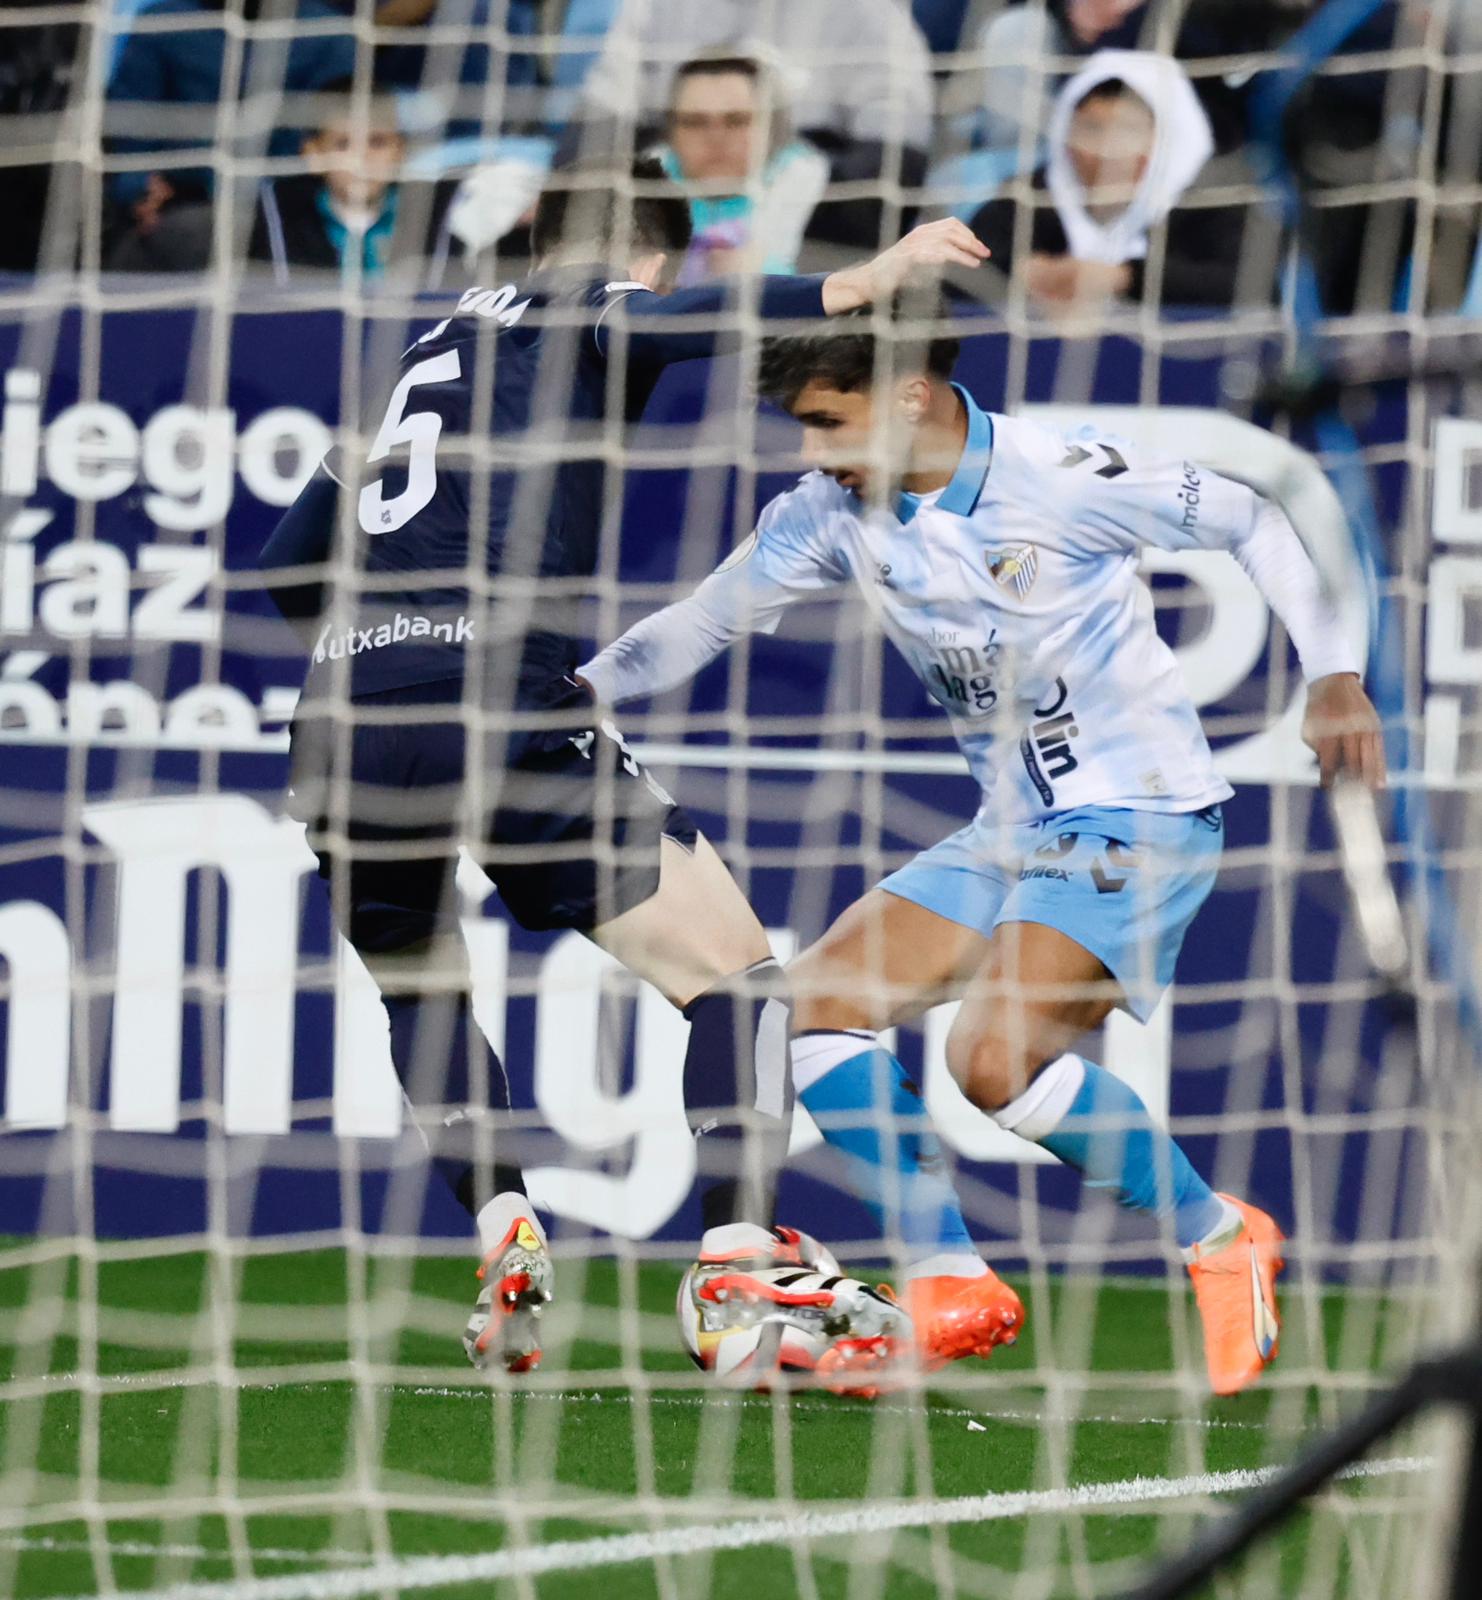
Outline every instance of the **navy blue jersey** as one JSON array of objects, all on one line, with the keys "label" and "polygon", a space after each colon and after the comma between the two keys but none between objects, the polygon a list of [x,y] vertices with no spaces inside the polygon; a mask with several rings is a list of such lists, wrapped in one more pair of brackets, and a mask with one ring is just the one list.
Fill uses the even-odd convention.
[{"label": "navy blue jersey", "polygon": [[[743,292],[736,283],[719,283],[662,295],[585,267],[538,274],[521,284],[465,292],[454,312],[408,348],[364,464],[329,457],[285,514],[259,559],[280,608],[300,624],[311,647],[310,692],[329,663],[347,662],[348,675],[331,681],[355,696],[455,678],[476,667],[486,687],[567,672],[577,659],[567,611],[578,585],[550,581],[591,575],[601,525],[609,416],[636,420],[666,364],[710,356],[734,335]],[[823,316],[821,278],[769,277],[753,287],[760,316],[793,319]],[[334,588],[292,569],[333,561],[348,580]],[[354,548],[334,556],[337,526],[352,530]]]}]

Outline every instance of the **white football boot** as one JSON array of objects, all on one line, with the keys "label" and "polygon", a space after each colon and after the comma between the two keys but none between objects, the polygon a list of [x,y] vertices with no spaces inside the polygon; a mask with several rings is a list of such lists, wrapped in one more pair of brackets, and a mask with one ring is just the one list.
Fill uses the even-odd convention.
[{"label": "white football boot", "polygon": [[484,1284],[463,1333],[463,1347],[474,1366],[482,1370],[497,1363],[513,1374],[535,1371],[541,1361],[540,1319],[553,1294],[554,1270],[543,1228],[529,1211],[512,1217],[505,1232],[486,1253],[476,1275]]},{"label": "white football boot", "polygon": [[796,1382],[802,1373],[836,1393],[868,1398],[903,1381],[914,1368],[914,1338],[910,1316],[890,1293],[842,1274],[831,1252],[809,1236],[788,1228],[769,1230],[740,1222],[706,1231],[698,1258],[681,1280],[677,1306],[685,1347],[698,1365],[730,1383],[766,1388],[779,1379]]}]

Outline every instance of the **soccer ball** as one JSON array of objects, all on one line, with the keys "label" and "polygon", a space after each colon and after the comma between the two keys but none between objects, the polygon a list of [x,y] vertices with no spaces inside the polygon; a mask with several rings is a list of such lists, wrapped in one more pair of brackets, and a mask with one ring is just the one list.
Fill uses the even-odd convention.
[{"label": "soccer ball", "polygon": [[676,1307],[683,1346],[696,1365],[728,1386],[765,1388],[788,1374],[811,1373],[839,1333],[847,1330],[848,1321],[824,1283],[837,1283],[837,1274],[791,1266],[738,1270],[697,1263],[686,1270],[679,1288]]}]

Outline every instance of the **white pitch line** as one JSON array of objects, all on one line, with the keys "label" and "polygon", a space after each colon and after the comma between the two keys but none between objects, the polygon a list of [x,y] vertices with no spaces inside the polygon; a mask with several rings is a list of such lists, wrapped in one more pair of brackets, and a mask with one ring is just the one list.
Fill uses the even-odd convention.
[{"label": "white pitch line", "polygon": [[[1233,1419],[1163,1416],[1121,1416],[1106,1414],[930,1406],[920,1407],[877,1401],[854,1408],[859,1415],[899,1414],[924,1416],[927,1421],[938,1418],[998,1421],[1039,1425],[1047,1422],[1112,1424],[1124,1426],[1191,1426],[1206,1430],[1269,1431],[1264,1424]],[[774,1402],[766,1396],[650,1395],[641,1400],[629,1393],[606,1395],[577,1391],[525,1391],[515,1396],[522,1401],[553,1401],[568,1405],[652,1405],[696,1408],[731,1405],[770,1410]],[[385,1391],[431,1397],[487,1399],[487,1391],[471,1386],[387,1385]],[[789,1408],[792,1414],[840,1416],[847,1413],[841,1406],[814,1404],[794,1399]]]},{"label": "white pitch line", "polygon": [[[1026,1409],[1015,1410],[933,1406],[920,1407],[879,1401],[855,1407],[859,1415],[902,1414],[1008,1422],[1037,1425],[1049,1422],[1069,1424],[1086,1423],[1132,1426],[1187,1426],[1208,1431],[1269,1431],[1264,1423],[1235,1419],[1159,1415],[1137,1416]],[[511,1398],[524,1402],[544,1401],[572,1405],[646,1405],[694,1408],[731,1405],[771,1409],[771,1398],[739,1394],[696,1395],[651,1393],[641,1401],[631,1393],[600,1394],[589,1391],[515,1390]],[[491,1389],[475,1385],[388,1384],[370,1385],[371,1393],[488,1401]],[[239,1392],[264,1393],[294,1392],[301,1393],[329,1392],[354,1385],[349,1377],[334,1381],[239,1383]],[[789,1406],[793,1415],[842,1415],[845,1408],[794,1398]],[[107,1379],[107,1390],[135,1386],[160,1389],[155,1375],[121,1375]],[[83,1375],[70,1373],[45,1376],[63,1387],[83,1381]]]},{"label": "white pitch line", "polygon": [[[105,1539],[103,1543],[111,1556],[176,1557],[232,1561],[232,1550],[223,1546],[211,1547],[199,1545],[153,1543],[145,1540],[121,1540]],[[320,1563],[331,1562],[363,1566],[371,1559],[368,1554],[330,1549],[311,1550],[251,1546],[252,1558],[274,1562]],[[89,1540],[45,1537],[0,1536],[0,1547],[56,1553],[91,1553],[94,1545]]]},{"label": "white pitch line", "polygon": [[[1022,1491],[813,1512],[569,1541],[469,1555],[421,1557],[376,1562],[355,1570],[207,1583],[196,1582],[131,1593],[128,1600],[355,1600],[385,1591],[404,1591],[523,1578],[681,1556],[936,1526],[976,1523],[1047,1513],[1098,1510],[1211,1496],[1255,1488],[1270,1482],[1283,1469],[1272,1467],[1170,1478],[1138,1478],[1082,1485],[1063,1490]],[[1430,1458],[1402,1457],[1356,1464],[1340,1475],[1350,1479],[1427,1472],[1436,1465]]]}]

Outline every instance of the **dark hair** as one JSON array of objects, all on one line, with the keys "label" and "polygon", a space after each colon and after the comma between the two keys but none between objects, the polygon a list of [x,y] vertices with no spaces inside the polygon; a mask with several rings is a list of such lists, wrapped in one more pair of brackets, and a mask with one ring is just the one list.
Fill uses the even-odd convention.
[{"label": "dark hair", "polygon": [[[839,392],[856,392],[870,386],[875,378],[881,343],[885,343],[884,359],[899,377],[923,373],[944,380],[950,377],[958,357],[961,342],[951,335],[923,339],[896,326],[884,342],[870,329],[868,311],[833,320],[829,329],[813,335],[768,338],[763,340],[757,384],[762,395],[790,411],[802,389],[813,380]],[[940,303],[912,312],[916,320],[942,321],[947,315]]]},{"label": "dark hair", "polygon": [[301,97],[307,113],[305,132],[310,136],[316,135],[332,122],[356,119],[360,105],[365,104],[367,124],[392,120],[401,132],[398,102],[394,92],[374,82],[370,84],[363,101],[357,94],[354,75],[344,75],[316,87],[314,91]]},{"label": "dark hair", "polygon": [[675,257],[683,255],[690,245],[692,226],[688,200],[668,178],[658,157],[642,156],[634,161],[628,175],[637,187],[630,200],[622,176],[605,167],[572,167],[556,172],[538,200],[531,228],[531,247],[536,260],[559,251],[587,250],[592,261],[610,262],[619,251],[661,251]]},{"label": "dark hair", "polygon": [[1132,99],[1156,116],[1156,111],[1138,90],[1121,78],[1113,77],[1094,83],[1075,103],[1075,110],[1083,105],[1101,100],[1117,100]]},{"label": "dark hair", "polygon": [[702,53],[685,61],[676,69],[673,80],[674,88],[686,78],[701,76],[739,75],[756,82],[761,76],[761,65],[754,57],[718,53]]}]

